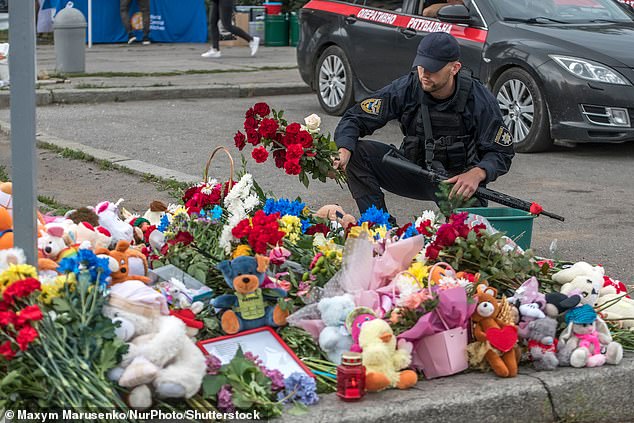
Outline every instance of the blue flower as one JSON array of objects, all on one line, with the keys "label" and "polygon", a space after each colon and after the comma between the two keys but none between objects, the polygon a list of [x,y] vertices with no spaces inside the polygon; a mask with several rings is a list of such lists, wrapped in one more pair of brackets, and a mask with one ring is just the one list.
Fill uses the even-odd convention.
[{"label": "blue flower", "polygon": [[170,223],[169,219],[166,213],[162,215],[159,226],[156,228],[161,232],[165,232],[168,227]]},{"label": "blue flower", "polygon": [[302,212],[306,207],[305,203],[298,201],[299,200],[292,201],[283,198],[278,200],[272,199],[270,198],[266,200],[263,210],[267,215],[273,214],[279,212],[281,216],[288,215],[296,216],[300,216]]},{"label": "blue flower", "polygon": [[314,379],[301,372],[294,372],[289,377],[284,380],[285,389],[278,393],[278,400],[286,399],[283,401],[287,403],[296,401],[308,406],[318,403],[319,398],[316,392],[317,387]]},{"label": "blue flower", "polygon": [[215,205],[214,207],[209,213],[212,220],[218,220],[222,217],[223,211],[222,207],[218,206],[220,205]]},{"label": "blue flower", "polygon": [[101,258],[94,254],[91,250],[85,249],[79,249],[76,256],[65,258],[60,262],[58,269],[59,273],[73,273],[79,276],[81,269],[79,268],[87,269],[90,275],[91,281],[95,282],[99,284],[100,289],[104,289],[107,285],[107,279],[110,274],[109,263],[109,258]]},{"label": "blue flower", "polygon": [[412,223],[412,225],[408,227],[408,228],[405,232],[402,237],[402,239],[406,239],[411,237],[419,235],[419,233],[415,226]]},{"label": "blue flower", "polygon": [[373,205],[365,211],[361,216],[358,222],[359,226],[364,222],[368,222],[377,225],[381,226],[385,226],[387,230],[393,228],[389,221],[390,215],[388,212],[378,209]]},{"label": "blue flower", "polygon": [[311,227],[309,226],[312,226],[312,224],[309,219],[302,219],[301,222],[301,230],[302,234],[305,234],[307,229]]}]

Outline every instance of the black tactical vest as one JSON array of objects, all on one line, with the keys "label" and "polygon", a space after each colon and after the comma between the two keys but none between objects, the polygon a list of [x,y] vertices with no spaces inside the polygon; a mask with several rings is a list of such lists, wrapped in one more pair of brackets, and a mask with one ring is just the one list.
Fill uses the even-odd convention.
[{"label": "black tactical vest", "polygon": [[[412,119],[401,147],[402,153],[411,161],[425,167],[429,167],[426,162],[431,161],[432,167],[438,170],[446,170],[451,176],[462,172],[477,159],[475,147],[475,142],[468,133],[463,121],[462,114],[464,110],[471,90],[472,80],[470,75],[466,72],[461,71],[458,75],[457,86],[457,97],[453,99],[455,103],[451,111],[438,111],[433,107],[427,107],[431,126],[432,138],[426,137],[423,112],[425,108],[419,106],[416,119]],[[433,144],[433,156],[426,152],[426,141]]]}]

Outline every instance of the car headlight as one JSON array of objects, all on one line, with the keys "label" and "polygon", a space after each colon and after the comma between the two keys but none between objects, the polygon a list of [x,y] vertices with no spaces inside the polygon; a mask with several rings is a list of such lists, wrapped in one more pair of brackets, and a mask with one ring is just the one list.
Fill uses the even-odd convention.
[{"label": "car headlight", "polygon": [[553,55],[549,55],[553,60],[569,72],[578,77],[589,80],[594,81],[612,84],[625,85],[631,85],[626,79],[616,71],[607,66],[591,60],[573,57]]}]

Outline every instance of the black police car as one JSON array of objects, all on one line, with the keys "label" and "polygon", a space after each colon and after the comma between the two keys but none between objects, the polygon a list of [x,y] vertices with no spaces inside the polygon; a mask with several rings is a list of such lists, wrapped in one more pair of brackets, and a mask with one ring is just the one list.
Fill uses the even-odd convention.
[{"label": "black police car", "polygon": [[461,44],[463,65],[471,69],[474,75],[489,86],[498,100],[507,125],[514,137],[516,152],[535,152],[548,149],[556,138],[576,142],[613,142],[634,141],[634,10],[630,5],[613,0],[463,0],[465,5],[453,4],[442,8],[437,19],[422,17],[423,0],[354,0],[348,1],[310,0],[299,13],[301,32],[297,52],[299,69],[303,79],[316,91],[322,108],[328,113],[340,115],[352,104],[409,71],[420,39],[430,32],[445,31],[455,36]]}]

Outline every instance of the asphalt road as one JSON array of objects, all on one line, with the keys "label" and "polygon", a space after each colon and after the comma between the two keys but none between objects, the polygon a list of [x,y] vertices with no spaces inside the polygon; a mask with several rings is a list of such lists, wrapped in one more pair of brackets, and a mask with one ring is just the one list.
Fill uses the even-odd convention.
[{"label": "asphalt road", "polygon": [[[545,209],[566,217],[565,224],[542,216],[535,220],[533,246],[538,254],[552,256],[548,249],[552,241],[557,239],[555,257],[604,264],[608,273],[630,283],[634,272],[633,246],[634,194],[633,183],[634,143],[624,144],[591,144],[568,148],[559,147],[550,153],[516,156],[510,173],[489,186],[505,193],[540,203]],[[333,132],[339,118],[324,115],[314,95],[280,96],[272,98],[189,100],[84,105],[50,106],[38,109],[38,131],[125,155],[165,167],[196,175],[200,174],[211,149],[224,144],[239,156],[232,139],[236,130],[241,129],[245,110],[258,101],[268,101],[273,108],[285,110],[286,119],[303,121],[303,117],[315,112],[322,117],[322,130]],[[310,206],[316,207],[328,203],[338,203],[355,214],[356,208],[347,190],[339,188],[335,183],[313,183],[307,191],[294,177],[287,176],[269,163],[258,165],[249,157],[248,167],[263,187],[281,197],[301,196]],[[428,208],[435,208],[433,203],[414,201],[387,195],[389,209],[402,222]],[[371,137],[399,145],[401,136],[397,125],[390,124]],[[223,179],[228,173],[228,163],[223,156],[213,161],[210,174]],[[9,110],[0,110],[0,120],[9,121]],[[131,197],[135,188],[130,187]]]}]

